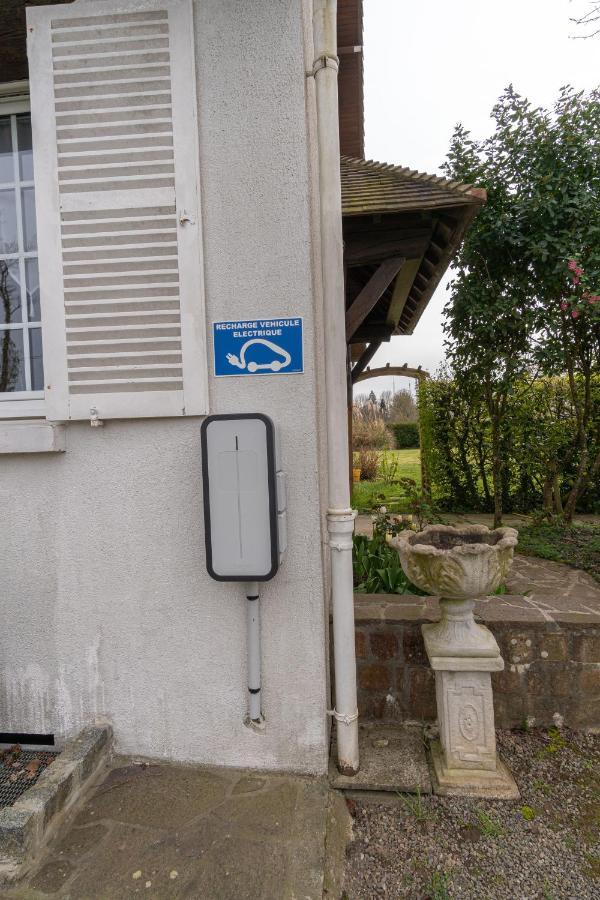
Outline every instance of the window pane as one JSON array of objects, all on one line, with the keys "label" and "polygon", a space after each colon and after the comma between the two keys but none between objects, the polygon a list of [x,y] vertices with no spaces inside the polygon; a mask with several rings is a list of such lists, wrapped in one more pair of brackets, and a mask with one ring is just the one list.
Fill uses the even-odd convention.
[{"label": "window pane", "polygon": [[30,251],[37,249],[37,235],[35,211],[34,188],[22,188],[22,211],[23,223],[24,251]]},{"label": "window pane", "polygon": [[14,253],[18,252],[15,196],[15,192],[13,189],[0,191],[0,253]]},{"label": "window pane", "polygon": [[44,387],[44,381],[42,355],[42,351],[41,328],[29,329],[30,347],[31,381],[31,389],[35,391],[41,391]]},{"label": "window pane", "polygon": [[18,260],[6,260],[0,259],[0,324],[6,324],[22,321],[21,298],[21,294],[19,274],[19,264]]},{"label": "window pane", "polygon": [[33,161],[32,146],[31,119],[29,115],[21,115],[17,117],[17,138],[19,157],[20,178],[25,181],[29,180],[33,180]]},{"label": "window pane", "polygon": [[21,330],[0,330],[0,393],[26,390],[24,364],[23,341],[23,334]]},{"label": "window pane", "polygon": [[10,183],[14,182],[14,173],[12,151],[11,129],[10,118],[0,118],[0,183]]},{"label": "window pane", "polygon": [[38,262],[37,258],[30,258],[25,260],[26,287],[27,291],[28,319],[32,322],[40,321],[41,317]]}]

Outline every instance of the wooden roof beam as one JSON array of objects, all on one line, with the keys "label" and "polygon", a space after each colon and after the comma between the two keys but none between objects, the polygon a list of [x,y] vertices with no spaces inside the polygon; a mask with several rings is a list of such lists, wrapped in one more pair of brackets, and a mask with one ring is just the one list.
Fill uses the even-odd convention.
[{"label": "wooden roof beam", "polygon": [[386,320],[388,324],[396,328],[399,322],[416,275],[419,269],[421,261],[419,258],[412,260],[407,260],[396,277],[395,285]]},{"label": "wooden roof beam", "polygon": [[368,345],[352,369],[351,374],[352,383],[354,384],[361,375],[381,345],[381,341],[375,340]]},{"label": "wooden roof beam", "polygon": [[346,313],[346,336],[349,342],[359,327],[365,320],[396,276],[405,262],[405,258],[400,256],[394,256],[383,261],[352,303]]},{"label": "wooden roof beam", "polygon": [[432,229],[421,229],[410,232],[397,229],[393,230],[376,231],[371,228],[365,230],[363,235],[358,230],[345,235],[344,242],[344,259],[346,267],[352,267],[371,263],[384,259],[389,256],[402,256],[406,259],[421,258],[428,247]]},{"label": "wooden roof beam", "polygon": [[378,340],[382,342],[389,342],[394,333],[394,328],[387,324],[363,324],[358,329],[356,333],[349,340],[350,343],[363,343]]}]

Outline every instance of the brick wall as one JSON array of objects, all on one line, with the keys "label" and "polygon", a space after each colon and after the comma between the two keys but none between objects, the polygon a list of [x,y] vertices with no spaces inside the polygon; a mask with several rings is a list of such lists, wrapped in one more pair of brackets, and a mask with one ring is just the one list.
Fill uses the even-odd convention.
[{"label": "brick wall", "polygon": [[[600,612],[586,620],[573,615],[563,617],[563,621],[525,610],[514,601],[521,598],[493,598],[492,606],[481,605],[476,611],[497,638],[505,663],[505,671],[492,674],[497,727],[512,728],[521,726],[527,717],[533,717],[539,726],[553,725],[553,714],[559,713],[570,727],[581,729],[600,729]],[[433,598],[356,595],[356,645],[360,716],[368,720],[394,721],[415,720],[434,721],[436,716],[434,677],[426,657],[420,625],[439,618],[437,603]]]}]

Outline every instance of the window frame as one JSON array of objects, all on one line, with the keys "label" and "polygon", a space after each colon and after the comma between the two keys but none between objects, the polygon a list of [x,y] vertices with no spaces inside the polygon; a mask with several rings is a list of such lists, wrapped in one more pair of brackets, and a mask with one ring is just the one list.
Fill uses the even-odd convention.
[{"label": "window frame", "polygon": [[[44,390],[40,391],[22,391],[4,395],[0,395],[0,420],[16,418],[30,418],[45,417],[46,407]],[[0,117],[9,116],[30,112],[29,85],[28,81],[19,81],[0,84]],[[28,332],[28,328],[24,328],[22,333]],[[33,184],[35,188],[35,174]]]}]

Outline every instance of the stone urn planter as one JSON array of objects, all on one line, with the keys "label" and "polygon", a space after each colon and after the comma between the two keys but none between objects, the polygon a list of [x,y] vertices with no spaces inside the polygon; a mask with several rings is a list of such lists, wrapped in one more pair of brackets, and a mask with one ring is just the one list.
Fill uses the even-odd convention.
[{"label": "stone urn planter", "polygon": [[427,593],[440,596],[440,622],[422,625],[422,630],[427,654],[436,678],[436,694],[440,741],[431,745],[437,793],[512,798],[520,796],[514,780],[496,753],[491,672],[503,670],[504,664],[497,642],[488,628],[476,622],[473,613],[475,601],[492,593],[505,579],[511,566],[518,535],[514,528],[491,529],[477,525],[456,528],[442,525],[431,525],[418,533],[402,531],[393,543],[399,554],[403,570],[412,582]]}]

